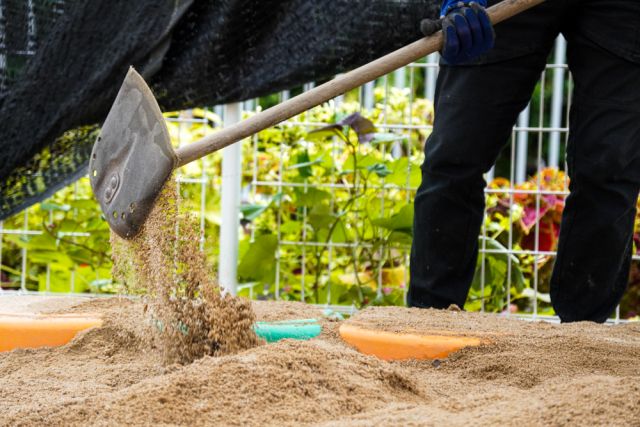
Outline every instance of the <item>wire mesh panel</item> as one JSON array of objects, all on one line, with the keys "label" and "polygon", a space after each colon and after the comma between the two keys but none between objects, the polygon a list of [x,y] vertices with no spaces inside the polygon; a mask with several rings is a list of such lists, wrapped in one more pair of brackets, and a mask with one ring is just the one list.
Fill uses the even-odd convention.
[{"label": "wire mesh panel", "polygon": [[[273,286],[265,286],[267,296],[326,304],[401,304],[406,296],[409,267],[410,227],[412,218],[411,203],[420,180],[423,144],[431,129],[432,111],[427,95],[433,96],[437,66],[431,57],[369,84],[330,103],[287,122],[282,128],[303,126],[306,133],[295,140],[283,141],[279,147],[264,148],[261,135],[253,139],[251,159],[245,159],[245,170],[252,169],[249,204],[270,204],[272,217],[268,220],[253,220],[251,226],[252,241],[262,238],[260,245],[276,244]],[[568,188],[564,162],[572,84],[565,62],[565,40],[559,37],[556,50],[540,79],[529,105],[514,127],[511,141],[487,177],[485,221],[480,238],[480,252],[476,274],[467,305],[468,309],[545,317],[553,314],[549,298],[549,280],[558,237],[560,218]],[[373,122],[376,132],[372,141],[354,143],[360,136],[345,118],[356,111]],[[272,153],[270,173],[265,175],[262,162],[271,149]],[[357,158],[363,159],[359,166],[353,165]],[[337,130],[348,134],[331,134]],[[251,294],[257,292],[251,283]]]},{"label": "wire mesh panel", "polygon": [[[289,141],[270,148],[263,146],[260,135],[252,140],[251,203],[261,203],[271,199],[270,217],[256,220],[251,229],[253,239],[272,240],[276,243],[274,285],[267,291],[276,298],[299,299],[310,302],[334,304],[354,302],[359,305],[386,298],[388,303],[403,303],[408,275],[408,247],[412,217],[411,194],[419,183],[419,165],[422,160],[422,145],[431,128],[432,109],[429,101],[415,99],[415,74],[424,72],[425,64],[405,69],[407,87],[394,88],[391,76],[381,79],[375,88],[368,85],[326,105],[310,111],[282,125],[299,134]],[[261,159],[274,162],[268,174],[260,164]],[[261,234],[260,229],[268,229],[273,226],[274,233]],[[373,104],[373,108],[364,108],[364,98]]]}]

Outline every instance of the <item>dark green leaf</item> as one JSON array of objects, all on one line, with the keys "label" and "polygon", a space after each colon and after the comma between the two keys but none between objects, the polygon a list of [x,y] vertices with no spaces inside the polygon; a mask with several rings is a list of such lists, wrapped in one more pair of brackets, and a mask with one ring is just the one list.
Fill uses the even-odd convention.
[{"label": "dark green leaf", "polygon": [[[308,152],[305,150],[297,155],[296,166],[295,164],[291,169],[297,169],[299,174],[302,178],[308,178],[314,175],[310,166],[311,162]],[[297,165],[302,165],[298,167]]]},{"label": "dark green leaf", "polygon": [[278,202],[282,199],[283,193],[279,192],[272,197],[267,204],[248,204],[240,206],[240,211],[244,220],[249,221],[253,221],[272,205],[273,202]]},{"label": "dark green leaf", "polygon": [[376,163],[376,164],[366,167],[368,171],[373,172],[380,177],[385,177],[391,174],[391,172],[384,163]]},{"label": "dark green leaf", "polygon": [[244,220],[251,221],[258,217],[258,216],[268,208],[268,205],[252,204],[246,205],[240,205],[240,211]]}]

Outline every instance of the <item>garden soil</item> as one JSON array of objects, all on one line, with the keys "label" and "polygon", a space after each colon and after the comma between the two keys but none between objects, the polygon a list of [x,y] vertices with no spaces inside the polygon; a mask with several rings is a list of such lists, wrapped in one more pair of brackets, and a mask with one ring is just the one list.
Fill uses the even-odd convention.
[{"label": "garden soil", "polygon": [[[104,325],[79,333],[67,346],[0,353],[0,425],[82,426],[87,425],[275,425],[318,425],[322,426],[417,425],[640,425],[640,323],[611,326],[582,323],[566,325],[523,321],[486,314],[388,307],[368,308],[345,321],[355,325],[393,332],[480,336],[486,344],[462,350],[443,360],[388,362],[357,352],[338,337],[340,321],[324,318],[319,308],[292,302],[253,302],[221,294],[205,266],[203,255],[197,250],[198,232],[188,218],[177,213],[174,195],[163,196],[140,237],[131,242],[112,240],[117,267],[115,273],[137,297],[100,298],[53,306],[53,311],[100,314]],[[255,320],[280,320],[319,317],[324,332],[310,341],[285,340],[270,344],[261,343],[250,327]]]},{"label": "garden soil", "polygon": [[[405,331],[482,336],[492,344],[465,349],[441,361],[387,362],[363,355],[341,342],[337,333],[338,321],[322,320],[323,335],[309,341],[286,340],[276,343],[259,345],[233,354],[204,357],[187,364],[165,364],[162,348],[150,347],[142,326],[146,323],[141,299],[116,297],[91,300],[69,308],[64,311],[100,313],[106,320],[103,327],[82,332],[69,344],[59,348],[15,351],[0,354],[0,425],[434,425],[500,424],[509,426],[550,425],[640,425],[640,324],[610,326],[581,323],[566,325],[528,322],[474,313],[396,308],[369,308],[346,322],[391,331]],[[299,303],[275,302],[253,302],[257,320],[321,317],[321,310]]]}]

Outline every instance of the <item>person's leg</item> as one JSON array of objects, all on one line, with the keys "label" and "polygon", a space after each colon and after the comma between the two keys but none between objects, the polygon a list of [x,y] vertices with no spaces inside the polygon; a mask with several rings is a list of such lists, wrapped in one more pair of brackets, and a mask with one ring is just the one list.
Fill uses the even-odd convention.
[{"label": "person's leg", "polygon": [[[564,322],[587,320],[603,322],[612,314],[626,289],[632,250],[632,238],[640,180],[640,65],[626,60],[611,53],[585,36],[576,26],[567,31],[569,64],[574,76],[575,86],[570,122],[570,134],[567,158],[569,169],[571,194],[567,199],[562,221],[558,252],[551,281],[551,299],[557,314]],[[627,37],[636,34],[635,28]]]},{"label": "person's leg", "polygon": [[411,270],[408,305],[420,307],[447,308],[451,303],[463,307],[474,274],[478,249],[478,238],[484,213],[484,189],[486,185],[483,175],[492,167],[500,151],[508,140],[517,116],[527,104],[545,63],[546,54],[533,54],[509,61],[473,67],[441,67],[437,87],[434,129],[425,146],[425,160],[422,167],[422,183],[415,196],[414,235],[411,256]]},{"label": "person's leg", "polygon": [[[545,65],[547,57],[569,4],[566,0],[555,0],[540,5],[535,8],[496,26],[496,43],[494,48],[471,65],[461,66],[441,66],[436,93],[434,129],[425,146],[425,159],[422,169],[422,183],[416,194],[410,281],[407,302],[409,306],[422,307],[445,308],[451,304],[463,307],[474,273],[478,250],[478,238],[484,212],[484,174],[492,167],[501,149],[508,140],[517,116],[529,102],[533,90]],[[498,0],[490,0],[491,5]]]}]

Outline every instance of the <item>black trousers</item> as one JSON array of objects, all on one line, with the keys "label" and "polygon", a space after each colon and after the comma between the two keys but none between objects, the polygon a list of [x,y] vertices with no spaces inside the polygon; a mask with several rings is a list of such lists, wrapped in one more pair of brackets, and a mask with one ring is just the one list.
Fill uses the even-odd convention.
[{"label": "black trousers", "polygon": [[528,103],[557,36],[561,31],[568,41],[568,64],[575,81],[571,110],[567,158],[570,188],[562,220],[558,251],[551,281],[552,304],[563,321],[591,320],[602,323],[611,315],[626,289],[632,249],[632,236],[640,181],[640,2],[620,0],[550,0],[540,6],[496,27],[496,48],[473,63],[455,67],[442,64],[437,84],[434,129],[426,144],[421,184],[415,199],[414,239],[411,257],[411,279],[408,296],[409,306],[444,308],[453,303],[463,307],[474,273],[478,251],[478,238],[484,213],[484,174],[491,168],[508,139],[518,115]]}]

